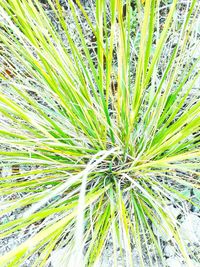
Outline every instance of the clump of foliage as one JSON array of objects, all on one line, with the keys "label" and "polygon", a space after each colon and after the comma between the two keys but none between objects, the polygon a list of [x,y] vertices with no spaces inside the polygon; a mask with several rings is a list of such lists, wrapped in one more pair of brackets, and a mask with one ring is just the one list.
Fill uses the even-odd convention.
[{"label": "clump of foliage", "polygon": [[[121,0],[115,1],[97,0],[89,11],[85,10],[79,1],[68,1],[68,10],[62,8],[58,0],[48,2],[59,29],[55,25],[38,0],[0,0],[0,35],[1,83],[0,106],[0,153],[1,167],[10,166],[28,166],[26,171],[1,178],[1,216],[12,211],[19,212],[18,217],[0,226],[0,238],[6,238],[12,235],[23,235],[31,228],[32,232],[28,238],[17,247],[0,257],[1,266],[19,266],[36,252],[38,256],[33,266],[45,266],[48,257],[55,248],[64,247],[69,254],[65,259],[67,266],[93,266],[101,256],[108,242],[112,241],[114,261],[116,265],[117,248],[122,252],[125,247],[124,266],[134,266],[133,249],[137,249],[141,266],[155,266],[151,256],[150,247],[164,263],[163,253],[159,239],[152,229],[156,228],[170,238],[189,264],[190,259],[179,232],[178,222],[167,207],[171,201],[181,202],[187,198],[181,193],[182,188],[198,188],[199,180],[200,104],[198,92],[193,93],[194,85],[199,76],[197,69],[199,58],[194,59],[194,26],[199,9],[198,2],[194,0],[186,5],[181,28],[177,31],[174,22],[177,0],[173,1],[167,9],[164,21],[160,21],[159,0],[146,0],[144,5],[139,2],[132,7],[130,0],[125,3]],[[130,21],[139,21],[139,47],[134,46],[136,31]],[[138,10],[138,20],[133,19],[136,14],[133,8]],[[74,31],[71,22],[76,26]],[[126,15],[122,14],[126,7]]]}]

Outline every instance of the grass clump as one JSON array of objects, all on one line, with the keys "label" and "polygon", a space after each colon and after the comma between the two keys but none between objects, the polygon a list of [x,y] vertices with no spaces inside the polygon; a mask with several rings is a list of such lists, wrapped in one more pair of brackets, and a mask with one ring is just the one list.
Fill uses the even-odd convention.
[{"label": "grass clump", "polygon": [[[68,9],[64,10],[57,1],[47,0],[53,19],[47,14],[38,0],[0,0],[0,42],[1,73],[0,118],[1,167],[12,166],[27,166],[26,171],[1,178],[1,216],[12,211],[19,211],[18,217],[0,226],[0,238],[6,238],[13,234],[22,235],[31,227],[32,232],[26,240],[0,258],[1,266],[19,266],[35,253],[39,254],[32,266],[44,266],[53,250],[60,247],[66,247],[65,266],[94,266],[100,258],[108,242],[112,241],[114,261],[117,265],[117,249],[123,254],[124,266],[134,266],[132,251],[136,248],[141,266],[156,266],[157,260],[153,261],[151,251],[165,266],[161,244],[152,228],[157,228],[174,243],[189,265],[190,259],[179,232],[179,223],[167,207],[173,201],[181,202],[187,198],[181,192],[182,188],[199,188],[199,167],[200,152],[199,147],[200,109],[199,92],[193,90],[200,73],[197,70],[199,57],[194,58],[195,49],[198,45],[194,26],[200,5],[194,0],[184,6],[181,27],[176,28],[177,0],[173,1],[166,9],[164,20],[160,20],[160,1],[146,0],[144,7],[138,0],[133,7],[132,2],[98,0],[87,11],[79,1],[68,1]],[[133,20],[138,30],[131,24]]]}]

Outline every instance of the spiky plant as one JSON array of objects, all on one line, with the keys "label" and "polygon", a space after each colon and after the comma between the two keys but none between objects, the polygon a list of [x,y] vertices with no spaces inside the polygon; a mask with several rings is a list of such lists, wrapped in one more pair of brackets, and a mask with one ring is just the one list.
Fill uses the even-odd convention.
[{"label": "spiky plant", "polygon": [[[167,206],[174,201],[179,204],[187,198],[180,192],[184,188],[199,187],[199,165],[200,153],[199,146],[200,110],[199,91],[192,90],[199,76],[198,68],[199,56],[194,61],[195,46],[199,47],[194,25],[199,11],[198,1],[193,0],[182,7],[182,21],[176,22],[177,0],[160,10],[161,2],[154,0],[146,0],[144,6],[139,1],[135,2],[118,0],[98,0],[86,10],[79,1],[68,0],[68,9],[63,9],[58,0],[48,0],[50,16],[38,0],[0,0],[0,56],[1,60],[0,131],[0,150],[1,168],[8,166],[19,166],[24,171],[1,178],[1,216],[14,212],[18,214],[14,219],[0,225],[0,236],[3,240],[11,235],[16,238],[24,235],[24,241],[12,250],[0,257],[1,266],[20,266],[33,255],[31,266],[45,266],[51,252],[57,248],[66,247],[65,266],[95,266],[110,242],[113,248],[113,262],[117,266],[117,250],[122,256],[124,266],[134,266],[133,250],[137,250],[141,266],[156,266],[160,260],[165,267],[161,243],[155,229],[171,240],[190,266],[188,253],[180,234],[178,222]],[[138,19],[133,18],[135,9],[137,9]],[[139,24],[133,27],[132,20]]]}]

